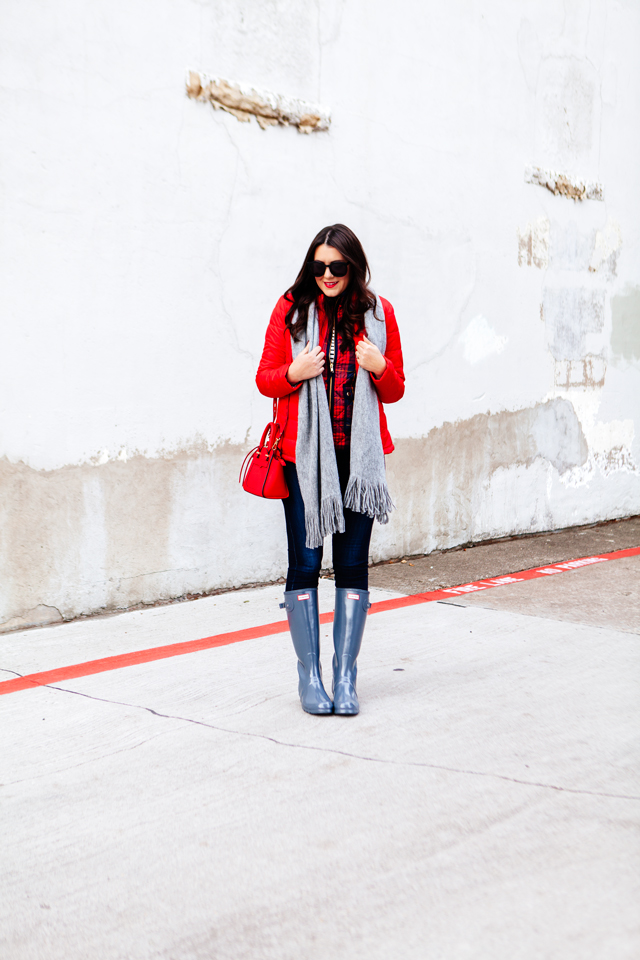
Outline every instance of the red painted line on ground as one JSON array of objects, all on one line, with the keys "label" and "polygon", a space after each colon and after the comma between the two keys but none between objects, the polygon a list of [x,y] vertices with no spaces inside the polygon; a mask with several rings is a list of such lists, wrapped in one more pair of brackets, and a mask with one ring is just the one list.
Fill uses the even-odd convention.
[{"label": "red painted line on ground", "polygon": [[[252,627],[191,641],[187,641],[108,657],[96,660],[62,667],[0,682],[0,695],[21,691],[73,679],[200,651],[288,631],[288,622],[284,621]],[[597,563],[640,555],[640,546],[607,554],[590,556],[522,571],[506,576],[477,581],[449,588],[382,601],[373,604],[369,613],[374,614],[463,595],[514,583],[547,577]],[[329,623],[333,621],[333,612],[320,615],[320,623]]]},{"label": "red painted line on ground", "polygon": [[500,577],[476,581],[450,588],[383,601],[373,604],[370,612],[381,612],[407,606],[438,600],[442,600],[504,585],[546,577],[598,563],[640,555],[640,547],[637,547],[601,555],[594,555],[535,568]]}]

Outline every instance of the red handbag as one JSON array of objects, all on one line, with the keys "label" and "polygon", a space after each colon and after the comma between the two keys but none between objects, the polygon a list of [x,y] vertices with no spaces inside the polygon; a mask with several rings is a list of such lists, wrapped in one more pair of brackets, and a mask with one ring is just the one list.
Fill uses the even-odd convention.
[{"label": "red handbag", "polygon": [[277,422],[277,400],[273,402],[273,421],[267,424],[264,431],[259,445],[251,450],[244,459],[240,472],[239,481],[245,491],[260,497],[272,499],[283,499],[288,497],[289,493],[284,473],[284,460],[279,448],[282,437],[282,428]]}]

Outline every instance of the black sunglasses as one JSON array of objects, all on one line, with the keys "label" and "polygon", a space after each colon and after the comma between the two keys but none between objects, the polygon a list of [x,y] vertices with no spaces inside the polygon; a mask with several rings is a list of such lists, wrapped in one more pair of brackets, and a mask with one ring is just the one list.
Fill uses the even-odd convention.
[{"label": "black sunglasses", "polygon": [[318,278],[324,276],[327,266],[328,266],[331,274],[335,277],[345,277],[348,271],[349,265],[346,261],[334,261],[328,264],[318,260],[314,260],[312,263],[312,268],[314,276]]}]

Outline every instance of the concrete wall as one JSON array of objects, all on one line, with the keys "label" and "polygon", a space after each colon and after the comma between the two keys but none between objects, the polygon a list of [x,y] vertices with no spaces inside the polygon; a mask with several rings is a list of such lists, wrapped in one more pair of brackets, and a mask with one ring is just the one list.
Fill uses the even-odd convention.
[{"label": "concrete wall", "polygon": [[[388,527],[376,529],[372,552],[376,559],[509,534],[561,527],[640,512],[640,58],[640,6],[628,0],[433,1],[377,0],[131,0],[127,3],[5,0],[0,13],[3,182],[7,185],[1,245],[3,351],[0,399],[0,630],[278,577],[286,568],[282,508],[243,494],[237,484],[239,464],[271,413],[253,382],[269,312],[296,273],[310,237],[325,223],[345,221],[360,235],[372,264],[375,288],[395,305],[405,349],[408,392],[387,414],[398,447],[387,463],[398,509]],[[188,68],[321,104],[331,113],[330,131],[301,134],[294,126],[261,127],[186,97]]]}]

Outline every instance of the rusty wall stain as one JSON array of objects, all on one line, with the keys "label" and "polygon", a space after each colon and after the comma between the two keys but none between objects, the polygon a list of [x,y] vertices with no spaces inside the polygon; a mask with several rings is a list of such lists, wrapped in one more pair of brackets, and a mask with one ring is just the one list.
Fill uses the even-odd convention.
[{"label": "rusty wall stain", "polygon": [[566,389],[577,387],[594,388],[602,387],[605,381],[606,373],[606,361],[602,355],[588,355],[578,360],[554,360],[554,385]]},{"label": "rusty wall stain", "polygon": [[526,166],[525,171],[525,182],[542,186],[555,195],[562,196],[578,201],[582,201],[586,199],[604,201],[604,189],[601,183],[590,181],[586,181],[571,174],[542,169],[536,166]]},{"label": "rusty wall stain", "polygon": [[241,122],[249,122],[253,117],[263,130],[273,126],[296,126],[301,133],[328,130],[330,123],[329,113],[318,105],[266,91],[260,91],[223,78],[210,78],[195,71],[189,71],[186,87],[187,95],[192,99],[210,102],[214,109],[220,109],[232,115]]}]

